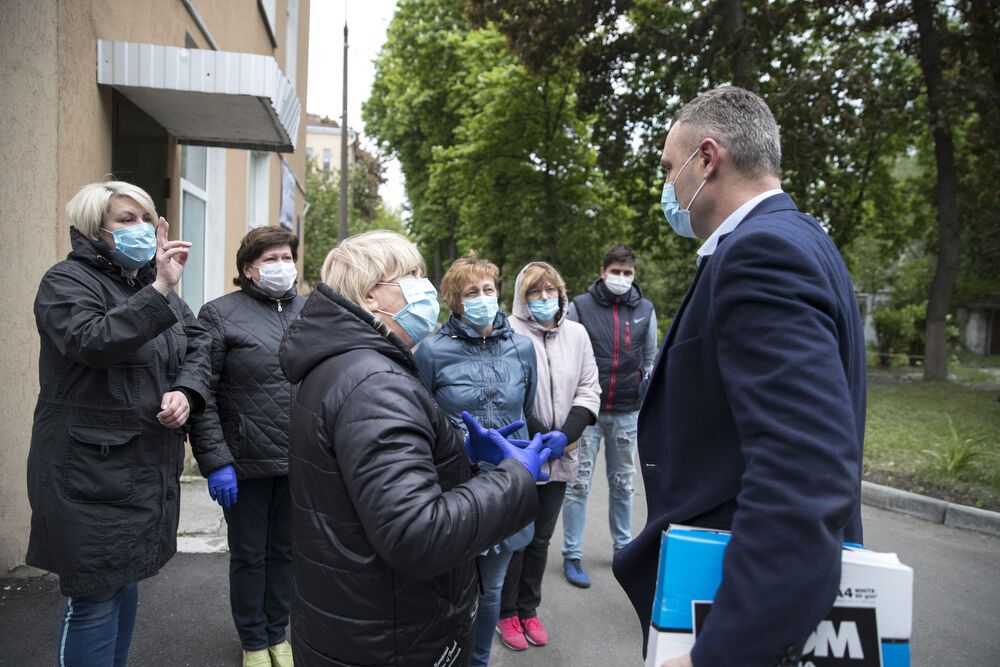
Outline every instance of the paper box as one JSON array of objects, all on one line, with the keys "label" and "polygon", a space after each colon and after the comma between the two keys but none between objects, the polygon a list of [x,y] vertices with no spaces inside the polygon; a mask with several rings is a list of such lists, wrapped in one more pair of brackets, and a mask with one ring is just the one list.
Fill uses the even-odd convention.
[{"label": "paper box", "polygon": [[[909,667],[909,643],[912,621],[912,569],[900,563],[895,554],[874,552],[859,548],[844,547],[840,591],[830,612],[806,641],[801,660],[804,667]],[[723,553],[730,538],[729,533],[672,524],[662,537],[659,566],[647,651],[646,667],[658,667],[666,659],[683,655],[690,651],[721,582]]]}]

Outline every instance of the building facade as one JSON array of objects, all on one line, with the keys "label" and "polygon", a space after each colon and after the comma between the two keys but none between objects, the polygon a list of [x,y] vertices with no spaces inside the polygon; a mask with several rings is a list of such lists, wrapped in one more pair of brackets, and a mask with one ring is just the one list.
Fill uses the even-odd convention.
[{"label": "building facade", "polygon": [[[343,133],[339,123],[335,120],[316,114],[307,114],[306,147],[307,158],[314,160],[316,167],[324,171],[334,171],[339,172],[341,156],[341,145]],[[354,162],[356,157],[357,135],[353,130],[348,129],[348,148],[347,161],[349,168]]]},{"label": "building facade", "polygon": [[305,177],[305,110],[310,0],[135,0],[126,3],[107,0],[6,0],[0,4],[0,82],[2,86],[0,148],[5,158],[0,167],[0,256],[8,277],[17,280],[0,296],[6,315],[6,344],[0,352],[0,369],[6,386],[0,397],[0,421],[5,437],[0,446],[0,574],[22,565],[28,539],[30,512],[26,496],[25,469],[38,384],[38,336],[31,308],[41,275],[71,249],[64,206],[82,185],[112,177],[138,184],[150,193],[160,214],[171,223],[170,236],[194,243],[179,291],[196,313],[204,302],[233,289],[237,244],[250,227],[281,224],[300,235]]}]

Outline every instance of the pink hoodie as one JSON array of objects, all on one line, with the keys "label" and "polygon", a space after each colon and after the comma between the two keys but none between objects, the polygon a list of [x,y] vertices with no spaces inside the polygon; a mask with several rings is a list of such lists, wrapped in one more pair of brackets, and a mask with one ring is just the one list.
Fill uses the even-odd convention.
[{"label": "pink hoodie", "polygon": [[[533,417],[552,430],[558,430],[564,423],[572,407],[582,406],[596,416],[600,409],[600,389],[598,371],[589,337],[583,325],[565,318],[568,301],[565,291],[560,293],[560,309],[556,316],[556,327],[547,330],[533,318],[526,300],[520,297],[524,268],[516,279],[513,307],[509,320],[513,330],[530,338],[534,346],[537,362],[537,387],[533,407]],[[575,481],[578,469],[578,448],[574,447],[561,458],[546,464],[551,481]]]}]

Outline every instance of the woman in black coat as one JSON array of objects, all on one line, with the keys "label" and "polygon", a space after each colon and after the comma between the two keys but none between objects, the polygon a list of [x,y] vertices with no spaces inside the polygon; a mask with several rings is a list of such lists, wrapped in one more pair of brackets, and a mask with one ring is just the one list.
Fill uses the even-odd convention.
[{"label": "woman in black coat", "polygon": [[521,450],[496,432],[473,428],[469,447],[480,458],[491,457],[497,469],[476,477],[460,431],[441,411],[419,377],[410,349],[435,328],[439,308],[436,290],[423,276],[425,265],[415,246],[399,234],[378,230],[348,238],[328,254],[320,283],[287,333],[281,349],[281,364],[289,381],[299,382],[290,445],[295,594],[292,610],[292,640],[298,667],[341,665],[436,665],[450,667],[467,664],[477,601],[476,555],[531,522],[539,507],[535,485],[541,463],[548,457],[539,438]]},{"label": "woman in black coat", "polygon": [[198,317],[211,334],[211,397],[204,413],[193,419],[191,439],[194,450],[228,448],[235,463],[208,474],[210,492],[225,510],[230,554],[230,598],[232,615],[243,649],[243,667],[292,667],[292,654],[286,635],[292,584],[292,542],[290,498],[288,480],[288,441],[295,388],[285,377],[278,362],[278,348],[287,328],[297,317],[305,301],[295,290],[298,239],[281,227],[257,227],[244,236],[236,255],[237,276],[232,280],[241,289],[205,303]]},{"label": "woman in black coat", "polygon": [[[184,463],[184,428],[190,414],[203,410],[207,394],[209,336],[174,290],[181,276],[191,243],[167,240],[168,222],[158,218],[148,193],[128,183],[114,181],[85,185],[67,205],[73,251],[44,275],[33,306],[40,339],[39,376],[40,384],[27,467],[32,520],[26,563],[58,574],[66,603],[59,634],[58,665],[125,665],[137,607],[137,581],[155,574],[175,553],[180,501],[179,478]],[[219,448],[198,453],[202,470],[213,470],[232,462],[227,451]]]}]

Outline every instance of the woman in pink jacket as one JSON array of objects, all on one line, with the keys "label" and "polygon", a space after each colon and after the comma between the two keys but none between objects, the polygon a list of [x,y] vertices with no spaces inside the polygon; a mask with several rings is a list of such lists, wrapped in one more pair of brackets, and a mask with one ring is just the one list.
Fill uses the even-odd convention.
[{"label": "woman in pink jacket", "polygon": [[525,650],[528,644],[543,646],[548,643],[548,634],[537,615],[549,543],[561,508],[567,482],[576,479],[578,464],[577,443],[585,427],[596,422],[600,406],[600,388],[597,368],[589,336],[582,325],[565,318],[568,300],[564,281],[554,267],[544,262],[532,262],[523,268],[517,278],[510,322],[513,330],[532,339],[537,359],[537,382],[532,415],[528,417],[529,434],[542,433],[551,448],[565,447],[565,455],[549,463],[549,482],[537,485],[541,511],[536,519],[534,540],[521,551],[515,552],[509,564],[502,592],[500,618],[497,629],[505,646],[514,650]]}]

